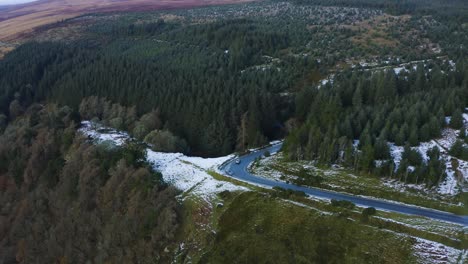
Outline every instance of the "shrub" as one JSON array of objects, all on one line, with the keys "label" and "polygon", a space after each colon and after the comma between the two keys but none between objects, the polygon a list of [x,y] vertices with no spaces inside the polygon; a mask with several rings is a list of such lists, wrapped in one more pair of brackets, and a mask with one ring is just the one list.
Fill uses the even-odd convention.
[{"label": "shrub", "polygon": [[362,212],[362,215],[366,217],[373,215],[374,215],[378,212],[377,211],[374,207],[367,207],[369,208],[365,208]]},{"label": "shrub", "polygon": [[331,201],[331,205],[335,207],[340,207],[348,209],[354,209],[355,205],[355,204],[349,201],[344,200],[340,200],[332,199]]}]

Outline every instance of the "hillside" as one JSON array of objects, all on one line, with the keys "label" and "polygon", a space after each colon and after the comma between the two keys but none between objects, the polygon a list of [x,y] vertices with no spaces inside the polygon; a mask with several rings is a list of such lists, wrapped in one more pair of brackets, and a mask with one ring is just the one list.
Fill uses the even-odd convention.
[{"label": "hillside", "polygon": [[172,9],[233,3],[248,2],[248,0],[210,0],[198,1],[190,0],[182,1],[168,0],[162,1],[140,0],[49,0],[39,0],[34,2],[4,8],[0,13],[0,41],[12,41],[32,33],[39,27],[43,26],[81,15],[86,13],[107,12],[152,11],[150,10]]},{"label": "hillside", "polygon": [[464,0],[350,0],[174,1],[127,0],[105,1],[40,0],[33,3],[1,8],[0,16],[0,205],[0,263],[379,263],[465,263],[468,257],[468,192],[468,8]]}]

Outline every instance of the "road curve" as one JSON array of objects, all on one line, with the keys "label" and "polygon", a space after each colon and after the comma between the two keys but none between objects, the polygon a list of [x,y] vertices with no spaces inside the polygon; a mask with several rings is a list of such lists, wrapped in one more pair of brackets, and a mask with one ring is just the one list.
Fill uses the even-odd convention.
[{"label": "road curve", "polygon": [[243,181],[272,188],[273,187],[280,187],[285,189],[289,189],[297,191],[302,191],[308,195],[320,198],[330,199],[345,200],[350,201],[360,206],[369,207],[411,215],[416,215],[457,224],[468,226],[468,216],[461,216],[446,212],[408,205],[390,202],[386,201],[340,193],[311,187],[305,187],[260,177],[252,174],[248,171],[248,166],[258,157],[262,156],[265,151],[269,151],[271,153],[277,153],[281,148],[283,143],[281,143],[256,151],[252,152],[239,158],[241,160],[240,164],[236,164],[235,159],[221,166],[220,170],[224,171],[228,175],[233,178]]}]

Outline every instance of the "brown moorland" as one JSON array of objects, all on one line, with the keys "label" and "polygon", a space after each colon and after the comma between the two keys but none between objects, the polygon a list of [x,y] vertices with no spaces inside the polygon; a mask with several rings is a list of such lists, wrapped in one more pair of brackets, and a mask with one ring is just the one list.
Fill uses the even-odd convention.
[{"label": "brown moorland", "polygon": [[4,7],[0,7],[0,41],[13,41],[26,35],[33,32],[35,28],[78,16],[86,13],[101,12],[136,11],[171,9],[194,7],[212,5],[240,3],[254,1],[252,0],[37,0],[39,1],[19,5]]}]

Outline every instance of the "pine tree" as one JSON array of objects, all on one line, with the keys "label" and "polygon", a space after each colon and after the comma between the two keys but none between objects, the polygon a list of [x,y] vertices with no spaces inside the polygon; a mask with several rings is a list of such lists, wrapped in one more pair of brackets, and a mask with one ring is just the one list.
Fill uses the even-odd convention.
[{"label": "pine tree", "polygon": [[359,169],[368,173],[370,172],[374,165],[375,156],[374,155],[374,149],[371,144],[368,144],[364,146],[360,155],[359,164]]},{"label": "pine tree", "polygon": [[237,138],[237,142],[236,149],[242,152],[245,152],[247,145],[248,140],[247,137],[248,136],[247,131],[247,120],[248,112],[245,112],[242,116],[241,118],[240,125],[238,129]]},{"label": "pine tree", "polygon": [[458,109],[456,109],[452,114],[452,116],[450,122],[450,127],[454,128],[455,129],[459,129],[463,127],[463,119],[462,112]]}]

